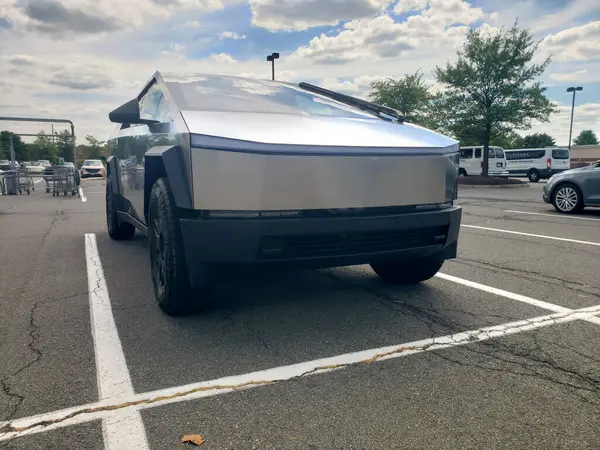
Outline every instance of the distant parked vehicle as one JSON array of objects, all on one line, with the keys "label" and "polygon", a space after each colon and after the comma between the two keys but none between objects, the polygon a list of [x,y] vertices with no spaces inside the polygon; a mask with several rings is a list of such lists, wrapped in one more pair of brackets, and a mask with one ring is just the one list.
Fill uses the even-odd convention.
[{"label": "distant parked vehicle", "polygon": [[[461,176],[478,175],[482,174],[483,160],[483,146],[474,146],[472,147],[460,147],[460,153],[459,172]],[[489,146],[488,169],[488,174],[492,176],[508,176],[508,172],[506,170],[506,161],[504,151],[501,147]]]},{"label": "distant parked vehicle", "polygon": [[82,165],[80,170],[81,178],[92,177],[106,177],[106,168],[101,160],[85,160]]},{"label": "distant parked vehicle", "polygon": [[570,154],[568,149],[564,148],[549,147],[547,148],[525,149],[515,149],[505,150],[507,162],[507,169],[509,174],[527,176],[531,182],[537,182],[541,179],[548,179],[554,174],[570,169]]},{"label": "distant parked vehicle", "polygon": [[552,203],[557,211],[563,213],[574,213],[581,212],[585,206],[600,206],[600,160],[593,164],[580,168],[567,170],[554,175],[549,179],[543,189],[543,200],[548,203]]},{"label": "distant parked vehicle", "polygon": [[50,161],[48,160],[39,160],[38,162],[42,164],[42,166],[46,167],[50,167],[52,165]]},{"label": "distant parked vehicle", "polygon": [[29,173],[34,174],[43,174],[45,170],[45,166],[39,161],[33,161],[31,162],[27,162],[23,163],[22,167],[24,167]]}]

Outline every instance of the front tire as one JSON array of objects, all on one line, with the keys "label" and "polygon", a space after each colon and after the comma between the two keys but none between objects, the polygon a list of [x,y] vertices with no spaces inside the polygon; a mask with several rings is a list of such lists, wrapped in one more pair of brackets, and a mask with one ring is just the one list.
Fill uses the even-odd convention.
[{"label": "front tire", "polygon": [[135,233],[135,227],[129,223],[123,222],[120,223],[118,219],[118,212],[116,200],[112,191],[111,182],[108,178],[106,186],[106,216],[108,233],[111,238],[115,240],[128,240],[132,239]]},{"label": "front tire", "polygon": [[582,193],[576,185],[569,183],[565,183],[556,187],[552,195],[552,203],[558,212],[569,214],[581,212],[584,208]]},{"label": "front tire", "polygon": [[541,178],[540,174],[537,170],[533,169],[528,172],[528,178],[530,182],[539,182],[540,178]]},{"label": "front tire", "polygon": [[149,202],[148,227],[150,257],[153,285],[156,299],[161,309],[169,315],[174,316],[186,315],[201,306],[195,296],[190,284],[179,220],[179,211],[177,207],[167,178],[161,178],[155,182],[152,189]]},{"label": "front tire", "polygon": [[382,280],[388,283],[396,285],[415,284],[432,278],[442,267],[444,260],[434,256],[414,261],[391,262],[377,263],[371,264],[371,267]]}]

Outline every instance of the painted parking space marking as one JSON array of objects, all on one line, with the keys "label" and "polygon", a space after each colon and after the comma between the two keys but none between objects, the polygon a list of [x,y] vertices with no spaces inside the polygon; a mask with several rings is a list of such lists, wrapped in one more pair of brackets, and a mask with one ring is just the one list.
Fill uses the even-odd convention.
[{"label": "painted parking space marking", "polygon": [[0,441],[53,430],[101,419],[105,422],[115,423],[117,418],[124,416],[129,417],[143,409],[218,395],[255,387],[268,385],[302,377],[325,373],[359,364],[368,364],[430,351],[435,351],[511,335],[578,320],[586,320],[600,313],[600,304],[596,306],[542,316],[443,336],[345,354],[244,374],[152,391],[140,394],[126,395],[112,401],[106,400],[20,419],[0,424]]},{"label": "painted parking space marking", "polygon": [[83,405],[0,423],[0,442],[20,437],[35,434],[98,420],[102,420],[105,449],[148,449],[148,443],[140,413],[143,409],[234,392],[239,390],[279,383],[294,379],[343,369],[360,364],[370,364],[390,359],[450,348],[530,331],[545,327],[576,321],[589,321],[600,325],[600,305],[574,310],[500,289],[441,273],[436,274],[438,278],[549,310],[552,314],[461,332],[454,334],[354,352],[253,372],[136,394],[133,389],[130,376],[112,312],[109,295],[99,254],[95,234],[85,234],[85,243],[91,322],[96,361],[99,401]]},{"label": "painted parking space marking", "polygon": [[[85,234],[85,243],[91,324],[95,355],[99,399],[111,401],[134,394],[133,386],[112,312],[110,300],[102,265],[97,247],[96,234]],[[110,450],[127,449],[148,449],[147,437],[139,411],[131,411],[125,414],[121,410],[118,415],[105,418],[102,423],[105,448]]]},{"label": "painted parking space marking", "polygon": [[83,203],[87,202],[87,198],[81,186],[79,186],[78,189],[79,195]]},{"label": "painted parking space marking", "polygon": [[573,243],[589,245],[596,246],[600,247],[600,243],[596,242],[578,240],[558,237],[552,236],[543,235],[521,232],[485,227],[473,225],[461,224],[461,227],[476,229],[495,232],[512,234],[545,239],[561,241]]},{"label": "painted parking space marking", "polygon": [[[561,313],[572,312],[572,309],[564,307],[551,303],[535,299],[522,295],[514,293],[497,288],[478,283],[450,275],[438,272],[435,277],[467,286],[476,289],[513,300],[531,305],[557,313]],[[600,319],[593,317],[586,319],[581,319],[592,323],[600,324]]]},{"label": "painted parking space marking", "polygon": [[531,212],[511,210],[502,210],[505,212],[517,214],[534,215],[552,217],[563,219],[587,220],[588,221],[600,221],[600,219],[593,218],[587,217],[582,217],[564,214],[557,214],[543,213]]}]

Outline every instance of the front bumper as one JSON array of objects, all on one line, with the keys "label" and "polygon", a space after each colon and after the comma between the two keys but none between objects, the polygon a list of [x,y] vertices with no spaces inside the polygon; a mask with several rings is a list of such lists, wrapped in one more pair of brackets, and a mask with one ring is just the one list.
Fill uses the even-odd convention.
[{"label": "front bumper", "polygon": [[551,186],[548,185],[551,183],[546,183],[543,187],[543,193],[542,197],[543,201],[547,203],[551,203]]},{"label": "front bumper", "polygon": [[362,264],[388,260],[407,260],[423,258],[436,254],[446,260],[456,257],[457,243],[462,211],[460,207],[454,206],[448,209],[408,213],[353,217],[228,219],[185,218],[180,221],[189,273],[192,283],[202,268],[209,266],[241,265],[310,267],[329,267]]}]

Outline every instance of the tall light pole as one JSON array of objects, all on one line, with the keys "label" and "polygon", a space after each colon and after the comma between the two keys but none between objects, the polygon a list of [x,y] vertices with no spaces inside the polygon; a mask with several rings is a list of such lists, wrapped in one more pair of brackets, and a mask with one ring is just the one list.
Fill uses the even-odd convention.
[{"label": "tall light pole", "polygon": [[571,117],[570,124],[569,142],[568,146],[570,152],[571,149],[571,145],[572,131],[573,125],[574,111],[575,101],[576,91],[582,91],[584,87],[578,86],[580,87],[569,87],[567,88],[567,92],[573,92],[572,103]]},{"label": "tall light pole", "polygon": [[272,79],[274,82],[275,78],[275,59],[279,59],[279,53],[272,53],[272,54],[267,56],[266,59],[267,61],[272,62]]}]

